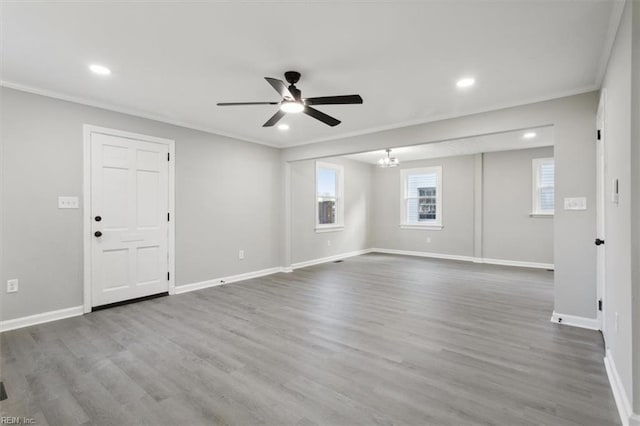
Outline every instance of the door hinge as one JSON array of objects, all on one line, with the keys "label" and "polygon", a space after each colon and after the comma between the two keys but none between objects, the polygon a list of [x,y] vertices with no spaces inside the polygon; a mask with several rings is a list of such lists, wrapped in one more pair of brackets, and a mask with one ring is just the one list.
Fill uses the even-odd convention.
[{"label": "door hinge", "polygon": [[603,305],[602,299],[599,299],[598,302],[598,311],[602,311]]},{"label": "door hinge", "polygon": [[167,215],[167,220],[169,223],[170,219],[170,212],[168,212]]},{"label": "door hinge", "polygon": [[170,161],[170,153],[168,153],[167,156],[167,161]]},{"label": "door hinge", "polygon": [[597,129],[597,140],[601,140],[601,130],[599,129]]},{"label": "door hinge", "polygon": [[167,280],[170,280],[170,272],[167,272]]}]

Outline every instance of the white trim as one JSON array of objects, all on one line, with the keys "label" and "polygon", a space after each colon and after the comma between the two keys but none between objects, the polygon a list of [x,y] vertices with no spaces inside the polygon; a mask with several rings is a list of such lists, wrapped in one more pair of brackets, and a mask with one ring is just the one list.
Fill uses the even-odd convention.
[{"label": "white trim", "polygon": [[81,316],[83,313],[83,306],[76,306],[74,307],[51,311],[24,317],[8,320],[0,321],[0,332],[3,332],[16,329],[30,326],[54,321],[77,316]]},{"label": "white trim", "polygon": [[440,225],[432,224],[427,225],[427,224],[423,225],[413,224],[402,224],[398,226],[402,229],[415,230],[442,230],[444,226]]},{"label": "white trim", "polygon": [[529,215],[530,217],[535,218],[548,218],[553,219],[554,215],[554,213],[539,213],[531,212]]},{"label": "white trim", "polygon": [[271,275],[276,273],[285,272],[283,267],[274,267],[271,268],[245,273],[209,280],[194,283],[175,287],[173,294],[181,294],[202,289],[251,279]]},{"label": "white trim", "polygon": [[554,310],[551,317],[550,321],[554,323],[588,329],[595,330],[600,330],[599,322],[597,318],[589,318],[577,316],[558,313]]},{"label": "white trim", "polygon": [[475,259],[476,263],[481,263],[497,265],[530,268],[543,269],[554,270],[554,264],[546,263],[523,261],[509,260],[501,259],[481,258]]},{"label": "white trim", "polygon": [[359,250],[342,254],[335,255],[306,261],[295,263],[290,266],[292,270],[298,269],[314,265],[336,261],[355,256],[357,256],[369,253],[376,249],[362,249],[364,250]]},{"label": "white trim", "polygon": [[[315,226],[316,232],[322,232],[323,229],[329,229],[325,232],[329,232],[341,230],[335,228],[344,228],[344,205],[345,201],[344,190],[344,165],[320,161],[315,161],[315,188],[314,192],[315,216]],[[335,223],[327,224],[320,224],[319,222],[318,197],[318,174],[321,169],[328,169],[336,171],[336,193],[335,202],[337,206],[336,212]]]},{"label": "white trim", "polygon": [[[400,195],[400,212],[401,216],[400,221],[400,227],[406,229],[422,229],[420,228],[408,228],[411,227],[432,227],[427,229],[433,229],[442,228],[443,207],[442,200],[443,187],[442,174],[442,166],[431,166],[427,167],[400,169]],[[436,174],[436,219],[432,221],[418,222],[407,222],[407,202],[409,198],[407,192],[407,180],[410,175],[422,175],[425,174]],[[410,197],[413,198],[420,198],[418,197]]]},{"label": "white trim", "polygon": [[0,80],[0,86],[11,89],[74,103],[102,109],[155,121],[208,133],[252,143],[269,146],[275,148],[285,148],[282,146],[245,137],[204,126],[198,125],[183,121],[171,119],[157,114],[145,112],[129,108],[117,106],[107,103],[68,95],[58,92],[50,90],[37,88],[4,80]]},{"label": "white trim", "polygon": [[412,256],[425,257],[441,259],[464,261],[476,263],[518,267],[542,269],[554,269],[554,264],[499,259],[481,258],[470,256],[446,254],[426,252],[379,248],[372,248],[371,252]]},{"label": "white trim", "polygon": [[329,226],[322,226],[316,227],[315,232],[318,233],[338,232],[344,230],[344,226],[340,225],[336,226],[333,225]]},{"label": "white trim", "polygon": [[621,380],[611,352],[608,348],[604,360],[604,364],[618,411],[623,426],[629,426],[632,420],[637,421],[637,415],[633,414],[630,402]]},{"label": "white trim", "polygon": [[475,258],[471,256],[467,256],[435,253],[417,251],[413,251],[390,249],[378,248],[374,248],[370,250],[373,252],[389,254],[403,255],[410,256],[425,257],[441,259],[454,260],[471,262],[475,262]]},{"label": "white trim", "polygon": [[97,133],[167,145],[171,159],[168,163],[168,176],[169,182],[168,207],[171,219],[168,226],[168,266],[169,278],[168,290],[169,294],[174,294],[175,286],[175,225],[176,221],[175,212],[175,144],[174,140],[118,130],[87,124],[83,124],[83,264],[84,272],[83,295],[83,305],[85,313],[91,312],[92,305],[91,264],[91,248],[92,240],[91,231],[92,227],[91,206],[91,133]]}]

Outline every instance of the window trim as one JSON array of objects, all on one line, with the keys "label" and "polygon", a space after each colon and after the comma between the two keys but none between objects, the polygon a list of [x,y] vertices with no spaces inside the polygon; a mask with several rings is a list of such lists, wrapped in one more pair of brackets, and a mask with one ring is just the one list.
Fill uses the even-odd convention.
[{"label": "window trim", "polygon": [[[319,161],[315,161],[315,177],[314,182],[315,186],[314,193],[315,230],[317,233],[326,232],[333,232],[342,231],[344,228],[344,167],[343,165]],[[320,169],[331,169],[336,171],[337,177],[336,200],[337,207],[336,210],[336,222],[332,224],[319,224],[318,187],[318,175]]]},{"label": "window trim", "polygon": [[540,169],[543,164],[554,164],[554,195],[555,193],[555,161],[554,157],[546,157],[544,158],[536,158],[532,159],[532,201],[530,217],[553,217],[555,213],[555,198],[554,201],[554,210],[542,210],[540,204],[539,184],[540,178]]},{"label": "window trim", "polygon": [[[401,169],[400,172],[400,229],[427,230],[439,230],[443,229],[442,217],[443,213],[442,192],[443,192],[442,173],[442,166],[432,166],[428,167]],[[407,179],[409,175],[424,174],[431,174],[436,173],[436,220],[422,223],[413,223],[407,222],[407,211],[406,207],[408,198],[407,195]]]}]

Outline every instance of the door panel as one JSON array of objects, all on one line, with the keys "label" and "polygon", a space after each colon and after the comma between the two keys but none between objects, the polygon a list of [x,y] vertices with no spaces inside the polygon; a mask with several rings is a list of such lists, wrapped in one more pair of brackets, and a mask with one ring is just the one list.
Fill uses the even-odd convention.
[{"label": "door panel", "polygon": [[[92,279],[92,307],[168,291],[168,208],[169,178],[167,157],[168,145],[96,133],[91,134],[91,188],[92,232],[101,231],[102,237],[92,237],[91,275]],[[92,220],[101,215],[102,221]]]}]

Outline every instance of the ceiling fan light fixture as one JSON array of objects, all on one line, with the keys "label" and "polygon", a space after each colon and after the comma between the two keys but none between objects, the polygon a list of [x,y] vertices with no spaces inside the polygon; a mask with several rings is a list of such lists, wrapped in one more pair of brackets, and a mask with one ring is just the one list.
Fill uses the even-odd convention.
[{"label": "ceiling fan light fixture", "polygon": [[283,101],[280,105],[280,110],[287,113],[299,113],[303,111],[304,110],[304,106],[301,102],[295,101]]},{"label": "ceiling fan light fixture", "polygon": [[384,157],[378,160],[378,165],[382,168],[386,168],[397,167],[399,164],[399,159],[396,157],[390,157],[391,148],[386,150],[387,156],[388,157]]}]

